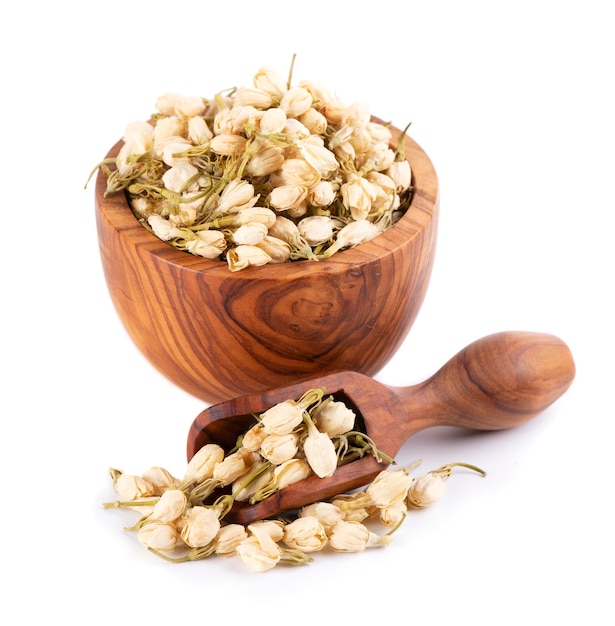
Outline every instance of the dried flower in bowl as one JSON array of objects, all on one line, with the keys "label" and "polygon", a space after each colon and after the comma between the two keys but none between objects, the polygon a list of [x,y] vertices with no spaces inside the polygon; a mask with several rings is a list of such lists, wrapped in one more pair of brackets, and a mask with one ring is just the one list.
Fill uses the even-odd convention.
[{"label": "dried flower in bowl", "polygon": [[409,206],[412,195],[412,172],[403,147],[404,131],[395,151],[391,147],[392,135],[388,125],[373,118],[364,104],[345,105],[316,82],[304,81],[291,85],[292,68],[287,82],[273,70],[261,68],[253,77],[253,85],[219,92],[210,99],[167,94],[159,98],[151,122],[132,122],[126,128],[120,153],[96,166],[107,174],[106,195],[125,191],[134,215],[151,232],[174,247],[203,258],[225,260],[230,270],[303,259],[320,259],[370,240],[393,225]]}]

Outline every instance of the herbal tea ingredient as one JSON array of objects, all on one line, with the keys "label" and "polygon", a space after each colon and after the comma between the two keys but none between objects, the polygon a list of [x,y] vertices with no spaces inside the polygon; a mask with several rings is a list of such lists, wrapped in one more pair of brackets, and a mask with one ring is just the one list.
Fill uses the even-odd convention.
[{"label": "herbal tea ingredient", "polygon": [[[281,564],[304,564],[313,561],[311,554],[327,548],[336,552],[359,552],[368,548],[388,545],[410,510],[432,506],[442,495],[454,467],[463,467],[484,476],[484,472],[475,466],[463,463],[452,463],[415,477],[411,474],[421,461],[405,467],[384,469],[362,490],[336,496],[328,502],[315,502],[277,519],[264,520],[244,526],[225,522],[224,517],[235,501],[257,502],[290,485],[311,475],[328,475],[332,449],[336,467],[368,454],[394,465],[394,460],[379,452],[368,436],[356,429],[356,415],[345,403],[330,396],[325,397],[322,389],[311,389],[297,400],[287,400],[254,417],[256,423],[238,438],[235,448],[227,452],[216,444],[205,444],[190,460],[182,478],[177,478],[163,468],[155,466],[140,475],[129,475],[118,469],[110,469],[113,487],[120,500],[105,503],[104,508],[129,508],[141,513],[137,522],[126,530],[135,532],[140,543],[159,557],[174,562],[202,560],[213,555],[239,557],[251,571],[262,572]],[[379,534],[373,530],[374,522],[388,530]]]},{"label": "herbal tea ingredient", "polygon": [[404,153],[404,130],[395,149],[391,147],[393,137],[389,125],[374,121],[366,105],[358,103],[345,105],[318,82],[303,81],[291,86],[292,67],[287,81],[274,71],[264,67],[253,76],[253,85],[219,92],[212,99],[167,94],[159,98],[150,122],[132,122],[126,127],[118,156],[104,161],[96,167],[108,174],[106,194],[125,192],[136,218],[158,238],[193,255],[226,261],[230,270],[303,259],[324,259],[345,248],[368,241],[393,225],[409,206],[412,194],[412,169]]}]

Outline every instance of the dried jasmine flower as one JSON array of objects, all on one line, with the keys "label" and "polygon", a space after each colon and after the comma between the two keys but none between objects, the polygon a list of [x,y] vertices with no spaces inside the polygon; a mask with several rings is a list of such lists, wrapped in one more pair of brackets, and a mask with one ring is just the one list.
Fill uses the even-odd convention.
[{"label": "dried jasmine flower", "polygon": [[[233,449],[227,453],[217,444],[206,444],[192,457],[180,481],[162,467],[152,467],[141,476],[129,475],[118,469],[110,470],[113,488],[123,500],[103,504],[105,508],[134,509],[142,515],[134,525],[124,529],[136,533],[138,541],[154,554],[169,562],[179,563],[206,559],[214,555],[226,557],[236,556],[253,572],[263,572],[280,565],[302,565],[312,562],[311,554],[328,549],[334,552],[360,552],[369,548],[389,545],[410,511],[430,505],[444,493],[447,481],[455,467],[464,467],[485,476],[484,472],[475,466],[463,463],[450,463],[415,478],[410,474],[420,461],[403,468],[387,468],[362,490],[339,494],[326,502],[314,502],[280,518],[260,520],[246,526],[226,522],[225,517],[235,501],[256,503],[309,476],[330,476],[338,466],[370,453],[378,460],[394,461],[379,451],[367,435],[357,430],[356,414],[343,400],[324,394],[324,389],[309,389],[297,400],[284,401],[254,416],[255,423],[239,436]],[[380,534],[372,528],[376,522],[389,531]]]},{"label": "dried jasmine flower", "polygon": [[445,492],[447,487],[447,482],[454,467],[462,467],[468,469],[477,473],[484,477],[486,472],[475,466],[463,463],[452,463],[444,465],[437,469],[430,471],[416,479],[412,484],[408,490],[407,499],[409,506],[416,509],[420,508],[424,508],[431,505],[441,498]]},{"label": "dried jasmine flower", "polygon": [[[180,250],[208,259],[225,261],[232,272],[249,267],[307,259],[325,259],[345,248],[356,246],[391,227],[409,206],[412,198],[412,170],[403,150],[404,130],[396,150],[391,149],[392,135],[388,125],[371,120],[368,107],[362,103],[344,104],[316,82],[304,81],[291,85],[293,60],[287,81],[269,68],[260,68],[253,77],[252,85],[235,88],[206,98],[167,93],[158,98],[150,122],[138,121],[127,124],[118,155],[95,166],[107,175],[106,194],[125,193],[136,218],[157,237]],[[280,237],[269,222],[265,233],[261,228],[239,228],[229,236],[205,238],[203,232],[222,234],[227,225],[226,218],[239,217],[250,208],[261,208],[292,222],[301,234],[291,240],[281,237],[290,247],[273,248],[267,237]],[[367,222],[374,228],[363,227],[351,234],[343,229],[358,221]]]}]

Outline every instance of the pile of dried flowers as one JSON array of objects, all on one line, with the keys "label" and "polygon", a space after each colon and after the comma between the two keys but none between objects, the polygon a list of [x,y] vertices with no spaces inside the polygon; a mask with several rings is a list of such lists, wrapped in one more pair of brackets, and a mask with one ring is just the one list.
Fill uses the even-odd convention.
[{"label": "pile of dried flowers", "polygon": [[344,104],[316,82],[303,81],[291,86],[292,65],[288,80],[284,80],[273,70],[261,67],[253,78],[253,86],[229,89],[209,99],[168,94],[159,98],[151,122],[133,122],[126,127],[120,154],[97,165],[108,175],[106,194],[125,190],[135,216],[154,234],[175,247],[205,258],[226,260],[231,271],[290,260],[328,258],[337,251],[368,241],[394,224],[411,203],[411,168],[404,152],[404,130],[395,149],[391,148],[392,134],[388,124],[375,122],[365,104]]},{"label": "pile of dried flowers", "polygon": [[[236,500],[254,503],[310,475],[330,476],[338,466],[368,453],[393,464],[393,460],[381,454],[366,435],[354,430],[356,415],[347,405],[331,396],[324,398],[321,388],[307,391],[299,400],[285,401],[256,416],[256,423],[239,438],[235,448],[227,453],[218,444],[206,444],[190,459],[183,477],[179,479],[163,468],[154,466],[141,475],[130,475],[116,469],[110,469],[113,486],[120,499],[104,504],[105,508],[131,508],[142,514],[135,525],[126,529],[137,533],[138,540],[150,551],[166,560],[180,562],[200,560],[212,556],[237,556],[253,571],[262,572],[281,564],[304,564],[312,561],[310,554],[327,548],[337,552],[359,552],[371,547],[388,545],[410,509],[425,508],[443,496],[453,467],[464,467],[485,475],[479,468],[463,463],[451,463],[414,478],[410,473],[421,461],[402,468],[385,469],[363,490],[336,496],[329,501],[313,503],[283,517],[254,522],[246,526],[225,522],[224,518]],[[215,498],[211,504],[203,504],[217,489],[230,486],[230,492]],[[389,529],[385,534],[374,533],[369,524],[372,520]]]}]

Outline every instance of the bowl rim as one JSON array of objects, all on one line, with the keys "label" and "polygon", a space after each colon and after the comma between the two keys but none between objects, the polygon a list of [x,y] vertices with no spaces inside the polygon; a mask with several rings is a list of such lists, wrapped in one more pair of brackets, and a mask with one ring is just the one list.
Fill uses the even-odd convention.
[{"label": "bowl rim", "polygon": [[[267,280],[293,276],[307,269],[317,269],[324,272],[347,271],[350,266],[358,266],[391,253],[397,249],[406,245],[436,218],[439,207],[439,194],[438,181],[434,166],[426,153],[407,133],[404,137],[404,151],[412,172],[413,195],[409,207],[395,224],[369,241],[337,252],[330,259],[318,260],[302,260],[248,267],[240,271],[232,272],[225,261],[207,259],[176,248],[170,244],[161,240],[142,225],[131,209],[126,194],[122,192],[106,195],[107,174],[101,169],[97,172],[95,190],[95,203],[97,222],[103,220],[132,246],[137,246],[145,252],[168,264],[195,272],[219,274],[223,276]],[[105,159],[116,157],[124,142],[121,138],[110,148]],[[402,133],[399,129],[389,124],[392,136],[391,147],[395,149]],[[372,116],[372,121],[383,123],[379,118]]]}]

